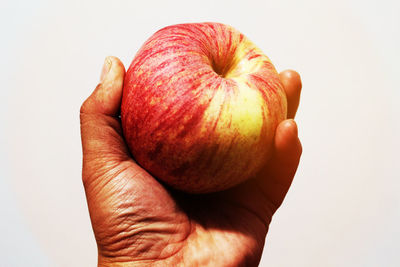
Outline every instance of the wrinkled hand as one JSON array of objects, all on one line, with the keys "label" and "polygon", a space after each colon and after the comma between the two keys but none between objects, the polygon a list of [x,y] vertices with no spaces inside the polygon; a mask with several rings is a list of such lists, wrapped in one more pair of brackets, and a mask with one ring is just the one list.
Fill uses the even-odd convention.
[{"label": "wrinkled hand", "polygon": [[123,138],[119,114],[125,70],[123,65],[116,57],[107,57],[102,73],[101,81],[92,94],[82,105],[80,113],[83,154],[83,180],[92,224],[98,247],[99,266],[199,266],[256,266],[260,260],[269,224],[274,213],[281,204],[290,186],[298,165],[302,149],[297,133],[297,127],[293,119],[300,99],[301,83],[299,75],[293,71],[285,71],[280,74],[288,99],[288,120],[283,121],[276,130],[273,155],[268,164],[257,176],[238,186],[223,192],[204,195],[189,195],[167,189],[132,159]]}]

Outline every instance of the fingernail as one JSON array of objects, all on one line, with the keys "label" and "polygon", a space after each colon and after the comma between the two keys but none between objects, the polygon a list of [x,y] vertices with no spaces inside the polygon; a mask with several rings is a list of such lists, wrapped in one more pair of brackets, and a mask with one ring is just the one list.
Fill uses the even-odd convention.
[{"label": "fingernail", "polygon": [[106,57],[101,73],[100,78],[100,82],[102,82],[106,79],[105,78],[109,72],[111,68],[112,62],[110,58],[108,57]]}]

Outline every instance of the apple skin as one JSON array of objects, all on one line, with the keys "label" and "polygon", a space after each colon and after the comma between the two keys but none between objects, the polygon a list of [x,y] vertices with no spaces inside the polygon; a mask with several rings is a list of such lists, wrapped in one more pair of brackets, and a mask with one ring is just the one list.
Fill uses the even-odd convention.
[{"label": "apple skin", "polygon": [[233,27],[218,23],[192,23],[169,26],[158,31],[146,41],[136,55],[126,74],[121,107],[121,120],[125,139],[134,158],[142,167],[160,180],[176,189],[191,193],[206,193],[220,191],[234,186],[254,176],[266,163],[271,153],[273,139],[277,125],[286,118],[287,100],[277,72],[268,57],[247,38]]}]

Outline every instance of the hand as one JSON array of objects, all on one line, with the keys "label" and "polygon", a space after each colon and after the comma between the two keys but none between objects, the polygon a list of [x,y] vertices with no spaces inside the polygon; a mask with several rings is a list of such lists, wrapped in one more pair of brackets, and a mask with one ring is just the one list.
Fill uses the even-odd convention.
[{"label": "hand", "polygon": [[119,118],[119,113],[125,69],[122,63],[116,57],[107,57],[102,73],[101,82],[87,100],[82,105],[80,113],[83,154],[83,168],[82,175],[92,224],[98,247],[98,258],[99,266],[199,266],[256,266],[260,260],[269,224],[273,215],[282,202],[290,186],[298,165],[302,149],[297,133],[297,126],[293,120],[299,103],[301,84],[299,75],[293,71],[285,71],[280,74],[288,99],[288,120],[283,121],[276,130],[273,155],[268,164],[257,176],[240,185],[226,191],[204,195],[189,195],[166,188],[133,160],[124,141]]}]

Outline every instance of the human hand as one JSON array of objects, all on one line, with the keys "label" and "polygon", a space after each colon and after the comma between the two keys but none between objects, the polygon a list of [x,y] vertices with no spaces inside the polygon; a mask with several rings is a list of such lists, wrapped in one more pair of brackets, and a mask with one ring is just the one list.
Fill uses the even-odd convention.
[{"label": "human hand", "polygon": [[125,70],[123,64],[116,57],[107,57],[102,73],[101,82],[87,100],[82,105],[80,113],[83,156],[83,166],[82,175],[93,229],[98,247],[98,266],[256,266],[260,260],[269,224],[273,215],[282,202],[289,188],[297,168],[302,150],[297,134],[297,126],[293,120],[299,103],[301,84],[299,75],[293,71],[284,71],[280,75],[288,100],[288,119],[278,125],[275,136],[273,156],[261,172],[255,177],[231,189],[221,192],[203,195],[190,195],[167,188],[138,165],[132,158],[123,138],[119,114]]}]

